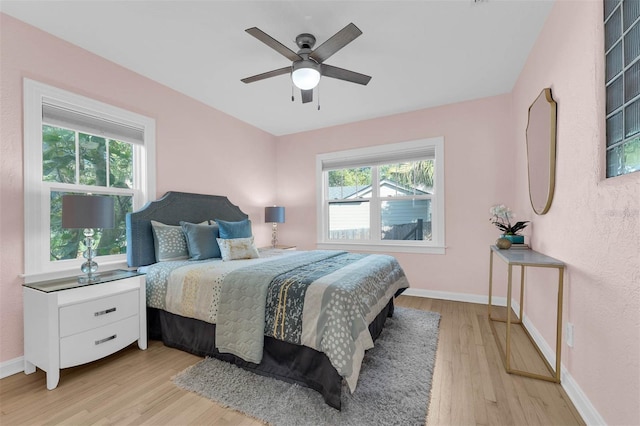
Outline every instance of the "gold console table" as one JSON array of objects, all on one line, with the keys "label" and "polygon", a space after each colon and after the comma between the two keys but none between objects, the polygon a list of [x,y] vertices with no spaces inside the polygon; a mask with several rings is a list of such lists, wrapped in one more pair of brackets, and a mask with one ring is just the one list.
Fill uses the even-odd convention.
[{"label": "gold console table", "polygon": [[[505,368],[508,373],[559,383],[561,370],[562,322],[563,290],[563,279],[565,264],[561,261],[529,249],[512,249],[502,250],[493,244],[490,248],[488,315],[489,322],[501,355]],[[557,317],[555,370],[548,362],[523,323],[524,295],[524,279],[526,267],[533,267],[554,268],[558,270]],[[547,376],[517,369],[511,367],[512,324],[520,325],[544,362],[552,376]],[[492,317],[493,264],[494,254],[508,265],[507,304],[507,312],[506,319]],[[520,296],[519,315],[517,319],[512,319],[511,299],[512,295],[512,279],[514,266],[520,266]],[[506,348],[503,348],[494,325],[495,321],[506,322]]]}]

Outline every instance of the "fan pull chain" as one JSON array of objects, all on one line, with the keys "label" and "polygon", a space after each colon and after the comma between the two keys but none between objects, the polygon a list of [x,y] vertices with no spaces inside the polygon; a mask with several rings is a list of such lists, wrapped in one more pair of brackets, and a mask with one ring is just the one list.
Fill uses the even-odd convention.
[{"label": "fan pull chain", "polygon": [[320,111],[320,91],[319,84],[316,88],[317,102],[317,110]]},{"label": "fan pull chain", "polygon": [[291,100],[293,103],[295,99],[294,96],[294,86],[292,82],[291,89]]}]

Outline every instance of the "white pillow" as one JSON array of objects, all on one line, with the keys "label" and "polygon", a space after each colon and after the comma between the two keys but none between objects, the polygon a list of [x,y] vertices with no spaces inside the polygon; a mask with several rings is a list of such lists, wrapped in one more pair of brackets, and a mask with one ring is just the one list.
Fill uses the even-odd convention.
[{"label": "white pillow", "polygon": [[254,244],[254,236],[246,238],[226,239],[217,238],[217,241],[220,248],[222,259],[224,261],[243,259],[251,259],[260,257],[257,249]]}]

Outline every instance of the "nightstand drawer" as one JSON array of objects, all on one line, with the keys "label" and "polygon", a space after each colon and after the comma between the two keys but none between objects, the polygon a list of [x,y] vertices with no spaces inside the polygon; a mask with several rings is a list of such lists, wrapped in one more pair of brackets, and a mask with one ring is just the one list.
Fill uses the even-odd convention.
[{"label": "nightstand drawer", "polygon": [[104,357],[122,349],[138,339],[139,337],[139,318],[137,314],[123,320],[77,334],[71,336],[65,337],[60,340],[60,368],[65,368],[83,364]]},{"label": "nightstand drawer", "polygon": [[109,324],[137,314],[139,310],[139,291],[135,290],[85,302],[61,307],[59,312],[60,318],[60,336],[61,338]]}]

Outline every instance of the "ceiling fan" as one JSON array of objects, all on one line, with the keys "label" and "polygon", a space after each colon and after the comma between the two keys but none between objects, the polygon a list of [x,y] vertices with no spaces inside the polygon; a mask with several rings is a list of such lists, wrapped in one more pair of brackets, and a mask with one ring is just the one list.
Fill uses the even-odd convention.
[{"label": "ceiling fan", "polygon": [[302,103],[312,102],[313,96],[313,90],[318,84],[321,76],[325,76],[359,84],[366,85],[372,77],[366,75],[325,64],[324,61],[363,33],[354,23],[350,23],[331,37],[317,48],[313,49],[317,39],[311,34],[305,33],[296,36],[296,43],[299,48],[297,53],[293,51],[264,32],[256,27],[249,28],[245,31],[292,61],[292,65],[242,79],[243,83],[250,83],[268,78],[290,73],[294,85],[301,89]]}]

